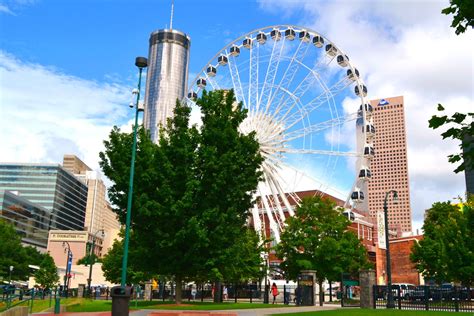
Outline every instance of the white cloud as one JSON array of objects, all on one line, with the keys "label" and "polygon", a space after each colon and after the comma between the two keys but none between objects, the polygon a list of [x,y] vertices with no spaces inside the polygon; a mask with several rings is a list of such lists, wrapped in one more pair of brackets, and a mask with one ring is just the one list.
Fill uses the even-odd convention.
[{"label": "white cloud", "polygon": [[474,32],[470,30],[457,37],[450,26],[451,17],[440,14],[441,10],[449,4],[445,1],[330,1],[322,1],[260,0],[260,7],[272,13],[285,12],[303,13],[298,24],[312,28],[330,39],[351,58],[351,62],[358,68],[368,87],[370,98],[376,98],[403,95],[405,99],[411,203],[415,229],[422,225],[424,210],[430,207],[433,202],[451,199],[465,192],[464,174],[453,174],[454,165],[448,163],[446,156],[459,150],[456,143],[441,139],[439,130],[432,131],[428,126],[428,119],[436,113],[436,103],[442,103],[449,112],[473,110],[474,62],[472,52],[474,48]]},{"label": "white cloud", "polygon": [[0,12],[3,13],[9,14],[11,15],[15,15],[15,13],[11,11],[9,7],[5,5],[1,4],[0,5]]},{"label": "white cloud", "polygon": [[0,154],[0,162],[44,162],[61,163],[63,154],[70,153],[75,154],[82,159],[94,169],[98,169],[98,154],[103,148],[103,140],[107,138],[113,125],[120,125],[124,123],[127,117],[133,116],[132,111],[128,111],[129,89],[117,84],[98,83],[65,74],[56,69],[36,64],[25,63],[4,52],[0,51],[0,68],[1,88],[0,99],[0,132],[2,143]]}]

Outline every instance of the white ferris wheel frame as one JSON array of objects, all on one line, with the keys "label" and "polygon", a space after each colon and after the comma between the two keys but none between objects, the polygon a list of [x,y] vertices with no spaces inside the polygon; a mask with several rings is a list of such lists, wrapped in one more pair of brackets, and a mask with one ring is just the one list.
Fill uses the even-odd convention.
[{"label": "white ferris wheel frame", "polygon": [[[373,154],[364,152],[370,145],[372,133],[366,133],[366,126],[371,125],[369,106],[366,96],[366,87],[357,70],[351,63],[346,54],[324,36],[308,28],[285,24],[259,28],[245,34],[226,45],[203,67],[192,84],[185,102],[192,106],[196,95],[209,83],[213,90],[221,89],[218,82],[207,71],[209,67],[213,67],[216,73],[220,67],[229,67],[234,92],[237,100],[243,102],[243,107],[249,110],[247,126],[241,126],[241,132],[246,133],[255,130],[265,142],[260,142],[261,152],[266,161],[262,164],[263,180],[258,185],[255,195],[258,199],[251,211],[254,227],[262,240],[266,239],[265,214],[268,219],[270,231],[276,242],[280,242],[280,233],[285,227],[285,212],[294,217],[294,206],[289,202],[290,197],[298,206],[301,200],[295,192],[284,192],[282,184],[286,182],[278,171],[284,166],[294,169],[283,162],[281,158],[283,154],[312,154],[333,156],[356,157],[356,177],[350,194],[345,201],[345,207],[352,207],[364,200],[363,192],[370,175],[369,165]],[[288,142],[318,131],[341,126],[347,122],[361,120],[362,132],[357,138],[357,152],[350,152],[334,150],[298,149],[285,146]],[[358,88],[361,105],[360,110],[340,117],[333,97],[353,85]],[[336,57],[343,56],[346,65],[341,67],[351,70],[353,77],[347,76],[330,86],[321,80],[318,70],[325,62],[327,67]],[[329,105],[330,111],[335,111],[335,117],[331,114],[332,119],[307,126],[298,130],[287,132],[291,127],[305,119],[314,111],[325,104]],[[259,48],[271,39],[272,30],[277,30],[280,38],[273,41],[271,52],[263,83],[259,83]],[[230,51],[235,47],[249,50],[248,87],[245,93],[241,82],[237,58]],[[311,41],[316,37],[320,37],[326,50],[321,59],[310,67],[302,62],[309,49],[318,49]],[[300,99],[316,81],[324,92],[305,104],[300,104]],[[299,67],[307,68],[308,73],[292,92],[286,89],[292,82]],[[291,58],[282,55],[287,40],[300,41]],[[289,62],[281,78],[276,78],[280,62],[283,58]],[[270,114],[270,105],[283,94],[287,95]],[[285,36],[286,30],[294,30],[294,38],[290,39]],[[256,39],[259,34],[265,34],[265,40],[262,44]],[[220,56],[226,56],[227,62],[222,64],[217,61]],[[364,167],[369,174],[358,174]],[[306,32],[303,38],[299,38],[301,32]],[[266,126],[262,127],[263,122],[267,122]],[[295,106],[300,110],[294,112]],[[276,44],[283,40],[281,45]],[[329,44],[333,49],[328,49]]]}]

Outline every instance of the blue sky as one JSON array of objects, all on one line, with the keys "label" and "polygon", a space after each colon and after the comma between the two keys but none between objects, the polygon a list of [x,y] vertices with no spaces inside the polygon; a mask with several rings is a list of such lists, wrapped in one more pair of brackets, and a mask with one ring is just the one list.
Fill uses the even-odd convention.
[{"label": "blue sky", "polygon": [[[351,60],[361,72],[369,90],[369,99],[403,95],[405,99],[411,200],[415,227],[421,227],[424,211],[435,201],[451,199],[464,193],[465,188],[463,175],[452,174],[453,167],[445,157],[458,149],[456,143],[441,140],[440,132],[429,129],[426,122],[435,111],[437,103],[443,103],[449,112],[473,110],[474,40],[473,29],[458,37],[450,27],[451,18],[440,14],[441,9],[448,5],[448,0],[381,0],[337,1],[309,0],[211,1],[188,1],[176,0],[173,27],[189,34],[192,40],[191,48],[190,77],[201,69],[211,57],[230,41],[256,28],[279,24],[301,25],[318,31],[333,41],[350,56]],[[148,40],[150,32],[168,26],[171,1],[79,0],[64,1],[0,0],[0,153],[0,161],[47,162],[61,162],[63,153],[75,153],[93,168],[98,169],[98,153],[102,148],[102,142],[114,124],[128,128],[133,115],[128,108],[130,93],[136,83],[137,70],[134,64],[135,56],[148,56]],[[351,130],[344,130],[350,139]]]},{"label": "blue sky", "polygon": [[[113,1],[34,1],[22,5],[18,2],[9,2],[13,14],[1,14],[2,35],[0,44],[2,48],[22,60],[57,67],[62,71],[85,79],[98,80],[109,80],[113,78],[120,81],[126,80],[136,73],[133,64],[135,56],[148,56],[148,37],[152,31],[169,26],[171,1],[127,1],[123,0]],[[264,12],[255,1],[189,1],[177,0],[175,4],[173,27],[189,34],[192,40],[190,70],[196,72],[211,57],[230,40],[260,26],[298,22],[293,16],[282,20],[280,15]]]}]

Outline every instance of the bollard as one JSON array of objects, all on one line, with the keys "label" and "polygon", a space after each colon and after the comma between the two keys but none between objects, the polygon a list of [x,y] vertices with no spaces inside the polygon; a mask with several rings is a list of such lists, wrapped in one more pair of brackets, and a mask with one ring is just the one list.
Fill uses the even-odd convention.
[{"label": "bollard", "polygon": [[56,297],[55,299],[54,314],[59,314],[60,312],[60,297]]}]

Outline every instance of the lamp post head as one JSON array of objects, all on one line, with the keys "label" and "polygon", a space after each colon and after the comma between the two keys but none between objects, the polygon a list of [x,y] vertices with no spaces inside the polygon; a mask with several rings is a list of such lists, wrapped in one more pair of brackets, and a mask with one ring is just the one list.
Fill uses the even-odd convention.
[{"label": "lamp post head", "polygon": [[12,270],[13,272],[14,266],[9,266],[10,273]]},{"label": "lamp post head", "polygon": [[136,57],[135,65],[139,68],[146,68],[148,64],[147,58],[143,57]]},{"label": "lamp post head", "polygon": [[393,204],[398,204],[398,195],[397,191],[393,191]]}]

